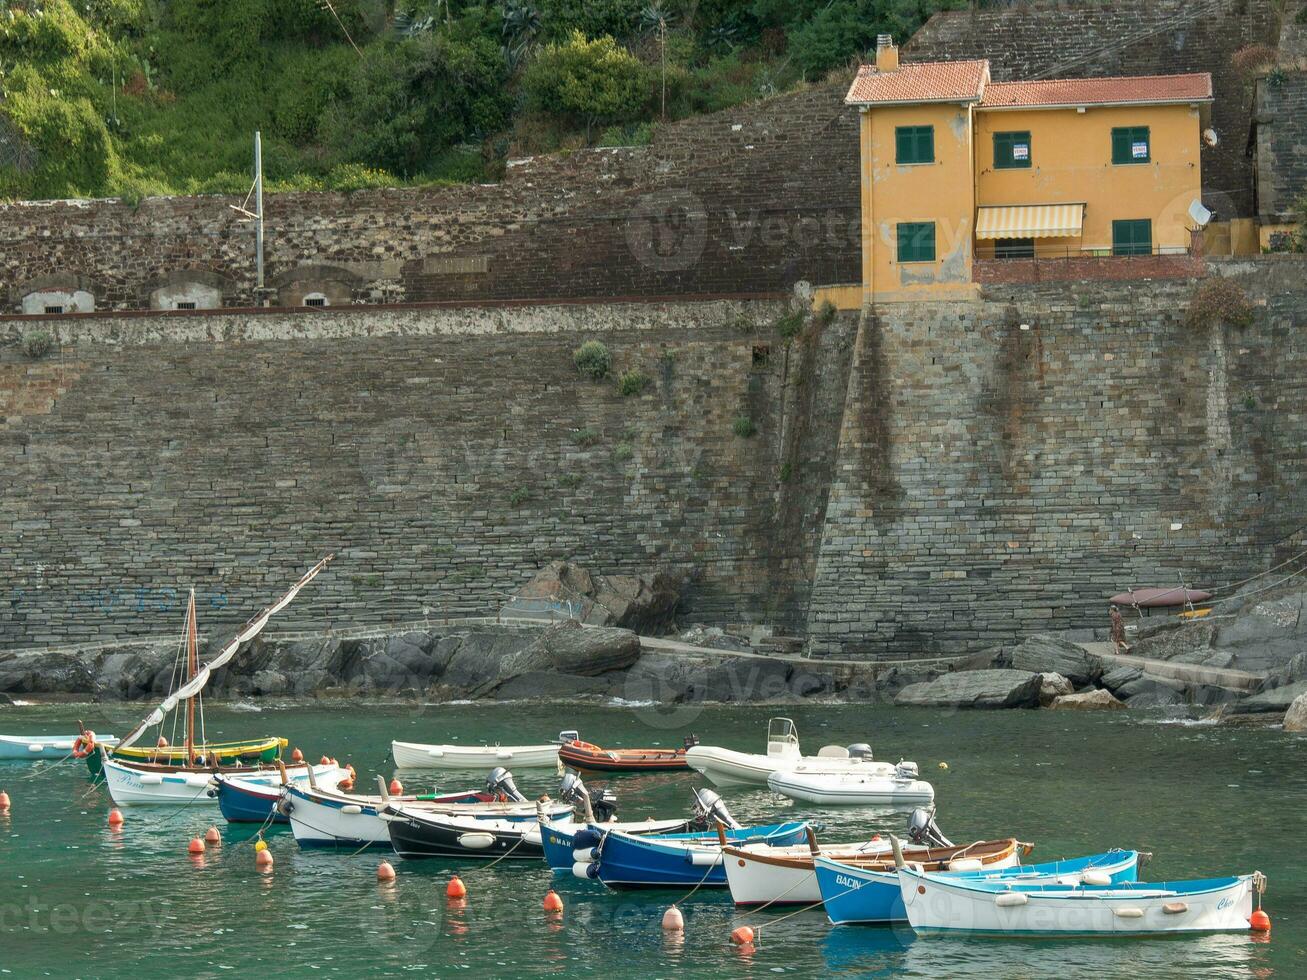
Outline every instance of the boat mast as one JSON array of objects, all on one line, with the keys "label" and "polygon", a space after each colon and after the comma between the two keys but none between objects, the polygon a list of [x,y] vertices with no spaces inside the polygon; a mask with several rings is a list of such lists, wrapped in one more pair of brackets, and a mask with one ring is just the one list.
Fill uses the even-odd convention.
[{"label": "boat mast", "polygon": [[[192,588],[189,596],[187,616],[187,639],[188,681],[194,678],[198,672],[197,637],[195,599],[194,589]],[[195,696],[187,698],[187,719],[185,737],[185,745],[187,765],[195,765],[194,733],[195,711]]]}]

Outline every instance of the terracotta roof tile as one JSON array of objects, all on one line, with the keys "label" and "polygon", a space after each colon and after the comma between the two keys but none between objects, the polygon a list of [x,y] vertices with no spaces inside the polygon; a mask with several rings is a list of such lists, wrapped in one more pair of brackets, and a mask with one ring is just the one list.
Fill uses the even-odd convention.
[{"label": "terracotta roof tile", "polygon": [[902,63],[896,71],[880,73],[874,65],[866,64],[860,67],[845,99],[846,104],[877,104],[925,102],[929,101],[958,102],[977,101],[982,95],[988,76],[988,62],[984,60]]},{"label": "terracotta roof tile", "polygon": [[985,87],[981,106],[987,108],[1026,106],[1086,105],[1202,101],[1212,99],[1211,75],[1207,73],[1028,81],[992,82]]}]

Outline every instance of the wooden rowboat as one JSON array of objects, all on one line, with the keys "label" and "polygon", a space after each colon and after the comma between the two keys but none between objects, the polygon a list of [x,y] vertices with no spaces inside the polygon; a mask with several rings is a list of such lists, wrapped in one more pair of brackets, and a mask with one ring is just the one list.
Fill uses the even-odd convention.
[{"label": "wooden rowboat", "polygon": [[686,749],[698,742],[694,737],[687,738],[685,746],[677,749],[651,748],[606,749],[574,737],[563,742],[558,751],[558,759],[564,764],[578,770],[614,772],[688,771],[689,767],[686,761]]},{"label": "wooden rowboat", "polygon": [[[57,736],[34,736],[0,735],[0,760],[63,760],[73,753],[77,736],[73,735]],[[118,744],[118,739],[111,736],[101,736],[100,743],[111,746]]]}]

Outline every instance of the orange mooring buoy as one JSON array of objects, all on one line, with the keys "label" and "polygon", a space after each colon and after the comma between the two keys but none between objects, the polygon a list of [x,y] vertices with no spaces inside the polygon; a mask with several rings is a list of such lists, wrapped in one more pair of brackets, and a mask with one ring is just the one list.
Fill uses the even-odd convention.
[{"label": "orange mooring buoy", "polygon": [[549,889],[546,894],[542,903],[544,911],[551,913],[562,913],[564,906],[561,898],[553,889]]},{"label": "orange mooring buoy", "polygon": [[666,910],[662,919],[662,929],[668,931],[684,931],[684,920],[683,915],[677,906],[673,905]]},{"label": "orange mooring buoy", "polygon": [[1269,916],[1265,911],[1259,908],[1252,913],[1249,921],[1251,930],[1258,932],[1269,932],[1271,928],[1271,924]]},{"label": "orange mooring buoy", "polygon": [[188,853],[191,855],[201,855],[205,853],[205,843],[201,838],[195,837],[190,840],[188,846]]},{"label": "orange mooring buoy", "polygon": [[118,808],[113,808],[108,812],[107,822],[110,827],[121,827],[125,821],[122,813]]},{"label": "orange mooring buoy", "polygon": [[394,881],[396,877],[396,873],[394,868],[388,861],[382,860],[378,866],[376,874],[378,881],[385,882]]},{"label": "orange mooring buoy", "polygon": [[156,748],[164,748],[168,747],[169,743],[167,738],[161,735],[158,738],[156,742]]},{"label": "orange mooring buoy", "polygon": [[297,746],[292,750],[291,757],[291,761],[295,763],[299,763],[304,761],[304,757],[302,752]]},{"label": "orange mooring buoy", "polygon": [[0,812],[8,812],[11,806],[11,801],[7,792],[0,790]]},{"label": "orange mooring buoy", "polygon": [[256,851],[255,862],[256,868],[263,870],[271,870],[274,863],[273,855],[266,848]]},{"label": "orange mooring buoy", "polygon": [[212,826],[206,831],[204,839],[206,844],[213,845],[221,844],[221,836],[216,826]]},{"label": "orange mooring buoy", "polygon": [[397,777],[391,780],[388,789],[389,794],[397,796],[403,794],[404,789],[403,785]]},{"label": "orange mooring buoy", "polygon": [[751,927],[745,926],[740,926],[731,932],[730,937],[730,941],[736,945],[746,945],[754,942],[754,932]]},{"label": "orange mooring buoy", "polygon": [[320,765],[325,766],[330,764],[329,758],[324,754],[320,759]]},{"label": "orange mooring buoy", "polygon": [[447,886],[446,893],[447,897],[456,899],[465,897],[467,893],[466,887],[460,877],[455,874],[450,880]]}]

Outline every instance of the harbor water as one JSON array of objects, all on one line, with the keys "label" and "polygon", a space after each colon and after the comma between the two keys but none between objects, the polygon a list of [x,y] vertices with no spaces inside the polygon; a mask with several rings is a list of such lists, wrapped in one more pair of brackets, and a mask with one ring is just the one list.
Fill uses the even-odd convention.
[{"label": "harbor water", "polygon": [[[287,827],[266,833],[276,863],[271,875],[255,871],[251,826],[224,824],[216,806],[129,808],[121,831],[107,827],[108,794],[91,782],[83,764],[0,763],[0,786],[12,797],[12,812],[0,817],[0,975],[70,977],[376,976],[725,977],[799,976],[1299,978],[1307,975],[1307,740],[1271,729],[1178,722],[1147,713],[971,712],[812,704],[790,708],[807,754],[824,745],[868,741],[881,760],[914,759],[936,787],[939,824],[954,841],[1011,836],[1035,843],[1034,861],[1123,847],[1154,853],[1141,877],[1156,880],[1264,871],[1270,879],[1264,902],[1274,924],[1269,937],[1249,933],[1156,939],[915,939],[908,928],[831,927],[820,909],[738,913],[725,890],[614,893],[532,862],[394,861],[397,881],[379,885],[375,871],[384,853],[299,852]],[[368,787],[375,772],[390,777],[389,741],[531,743],[549,740],[566,727],[603,746],[677,745],[691,731],[706,743],[762,752],[768,708],[461,704],[457,705],[265,704],[208,708],[210,740],[281,734],[311,758],[326,753],[353,764]],[[720,791],[742,823],[809,817],[825,823],[822,839],[845,840],[903,827],[904,814],[872,809],[819,808],[784,800],[758,788]],[[7,734],[72,734],[78,716],[98,732],[124,735],[141,713],[136,704],[0,708],[0,730]],[[624,818],[685,815],[701,776],[691,774],[587,776],[590,787],[613,786]],[[408,790],[475,788],[485,773],[399,773]],[[555,771],[516,770],[517,785],[530,797],[558,791]],[[217,824],[223,841],[200,859],[187,856],[187,841]],[[679,901],[687,923],[683,934],[664,934],[659,921],[671,902]],[[733,947],[727,936],[740,923],[758,931],[753,947]],[[566,904],[561,917],[546,916],[540,902],[552,885]],[[448,901],[444,885],[456,871],[468,886],[465,901]]]}]

